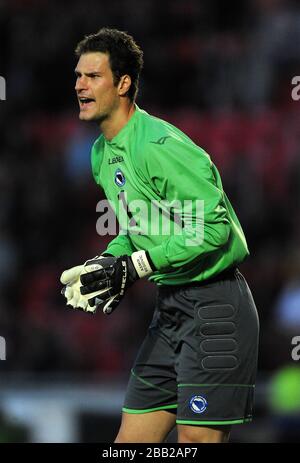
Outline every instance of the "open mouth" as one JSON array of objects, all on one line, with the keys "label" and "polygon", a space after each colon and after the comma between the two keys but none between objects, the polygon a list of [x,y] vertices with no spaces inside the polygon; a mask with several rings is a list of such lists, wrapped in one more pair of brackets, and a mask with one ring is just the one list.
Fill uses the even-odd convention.
[{"label": "open mouth", "polygon": [[89,107],[93,102],[94,104],[95,100],[91,98],[83,97],[79,97],[80,108],[81,107],[83,109]]}]

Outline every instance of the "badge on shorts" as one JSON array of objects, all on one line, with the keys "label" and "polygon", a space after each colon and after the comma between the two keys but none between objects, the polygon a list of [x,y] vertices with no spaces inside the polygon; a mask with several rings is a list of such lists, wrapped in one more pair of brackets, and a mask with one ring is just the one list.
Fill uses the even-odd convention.
[{"label": "badge on shorts", "polygon": [[200,414],[204,412],[206,410],[207,406],[207,400],[202,396],[192,396],[189,402],[189,406],[191,410],[195,413]]}]

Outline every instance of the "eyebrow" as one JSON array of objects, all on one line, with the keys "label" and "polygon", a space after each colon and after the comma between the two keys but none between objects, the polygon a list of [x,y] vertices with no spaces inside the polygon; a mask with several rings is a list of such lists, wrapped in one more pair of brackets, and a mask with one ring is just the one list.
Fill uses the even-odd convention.
[{"label": "eyebrow", "polygon": [[101,75],[100,71],[89,72],[83,73],[75,69],[74,71],[76,76],[81,76],[83,74],[89,77],[91,77],[97,75]]}]

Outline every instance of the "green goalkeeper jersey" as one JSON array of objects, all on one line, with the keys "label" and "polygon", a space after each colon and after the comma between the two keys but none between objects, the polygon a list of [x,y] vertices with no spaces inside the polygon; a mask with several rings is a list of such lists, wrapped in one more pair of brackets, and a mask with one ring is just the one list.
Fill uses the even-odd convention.
[{"label": "green goalkeeper jersey", "polygon": [[147,250],[157,270],[149,278],[157,284],[174,285],[206,280],[229,268],[242,262],[249,253],[245,237],[238,219],[223,189],[221,179],[218,171],[207,153],[176,127],[158,118],[152,116],[135,105],[135,111],[129,121],[113,139],[109,141],[101,134],[94,144],[91,155],[93,175],[97,184],[102,187],[118,219],[120,227],[119,233],[109,244],[106,252],[116,256],[126,254],[130,255],[136,250]]}]

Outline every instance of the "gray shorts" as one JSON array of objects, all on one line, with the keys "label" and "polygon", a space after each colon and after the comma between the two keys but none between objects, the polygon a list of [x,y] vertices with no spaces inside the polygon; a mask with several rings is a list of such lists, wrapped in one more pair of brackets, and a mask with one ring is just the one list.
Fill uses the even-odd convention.
[{"label": "gray shorts", "polygon": [[259,325],[257,311],[250,290],[244,277],[236,268],[207,283],[184,286],[161,286],[158,290],[156,309],[146,337],[140,349],[130,376],[123,409],[127,413],[145,413],[160,410],[164,410],[177,414],[177,424],[208,425],[227,425],[247,422],[252,419],[253,400],[257,365]]}]

